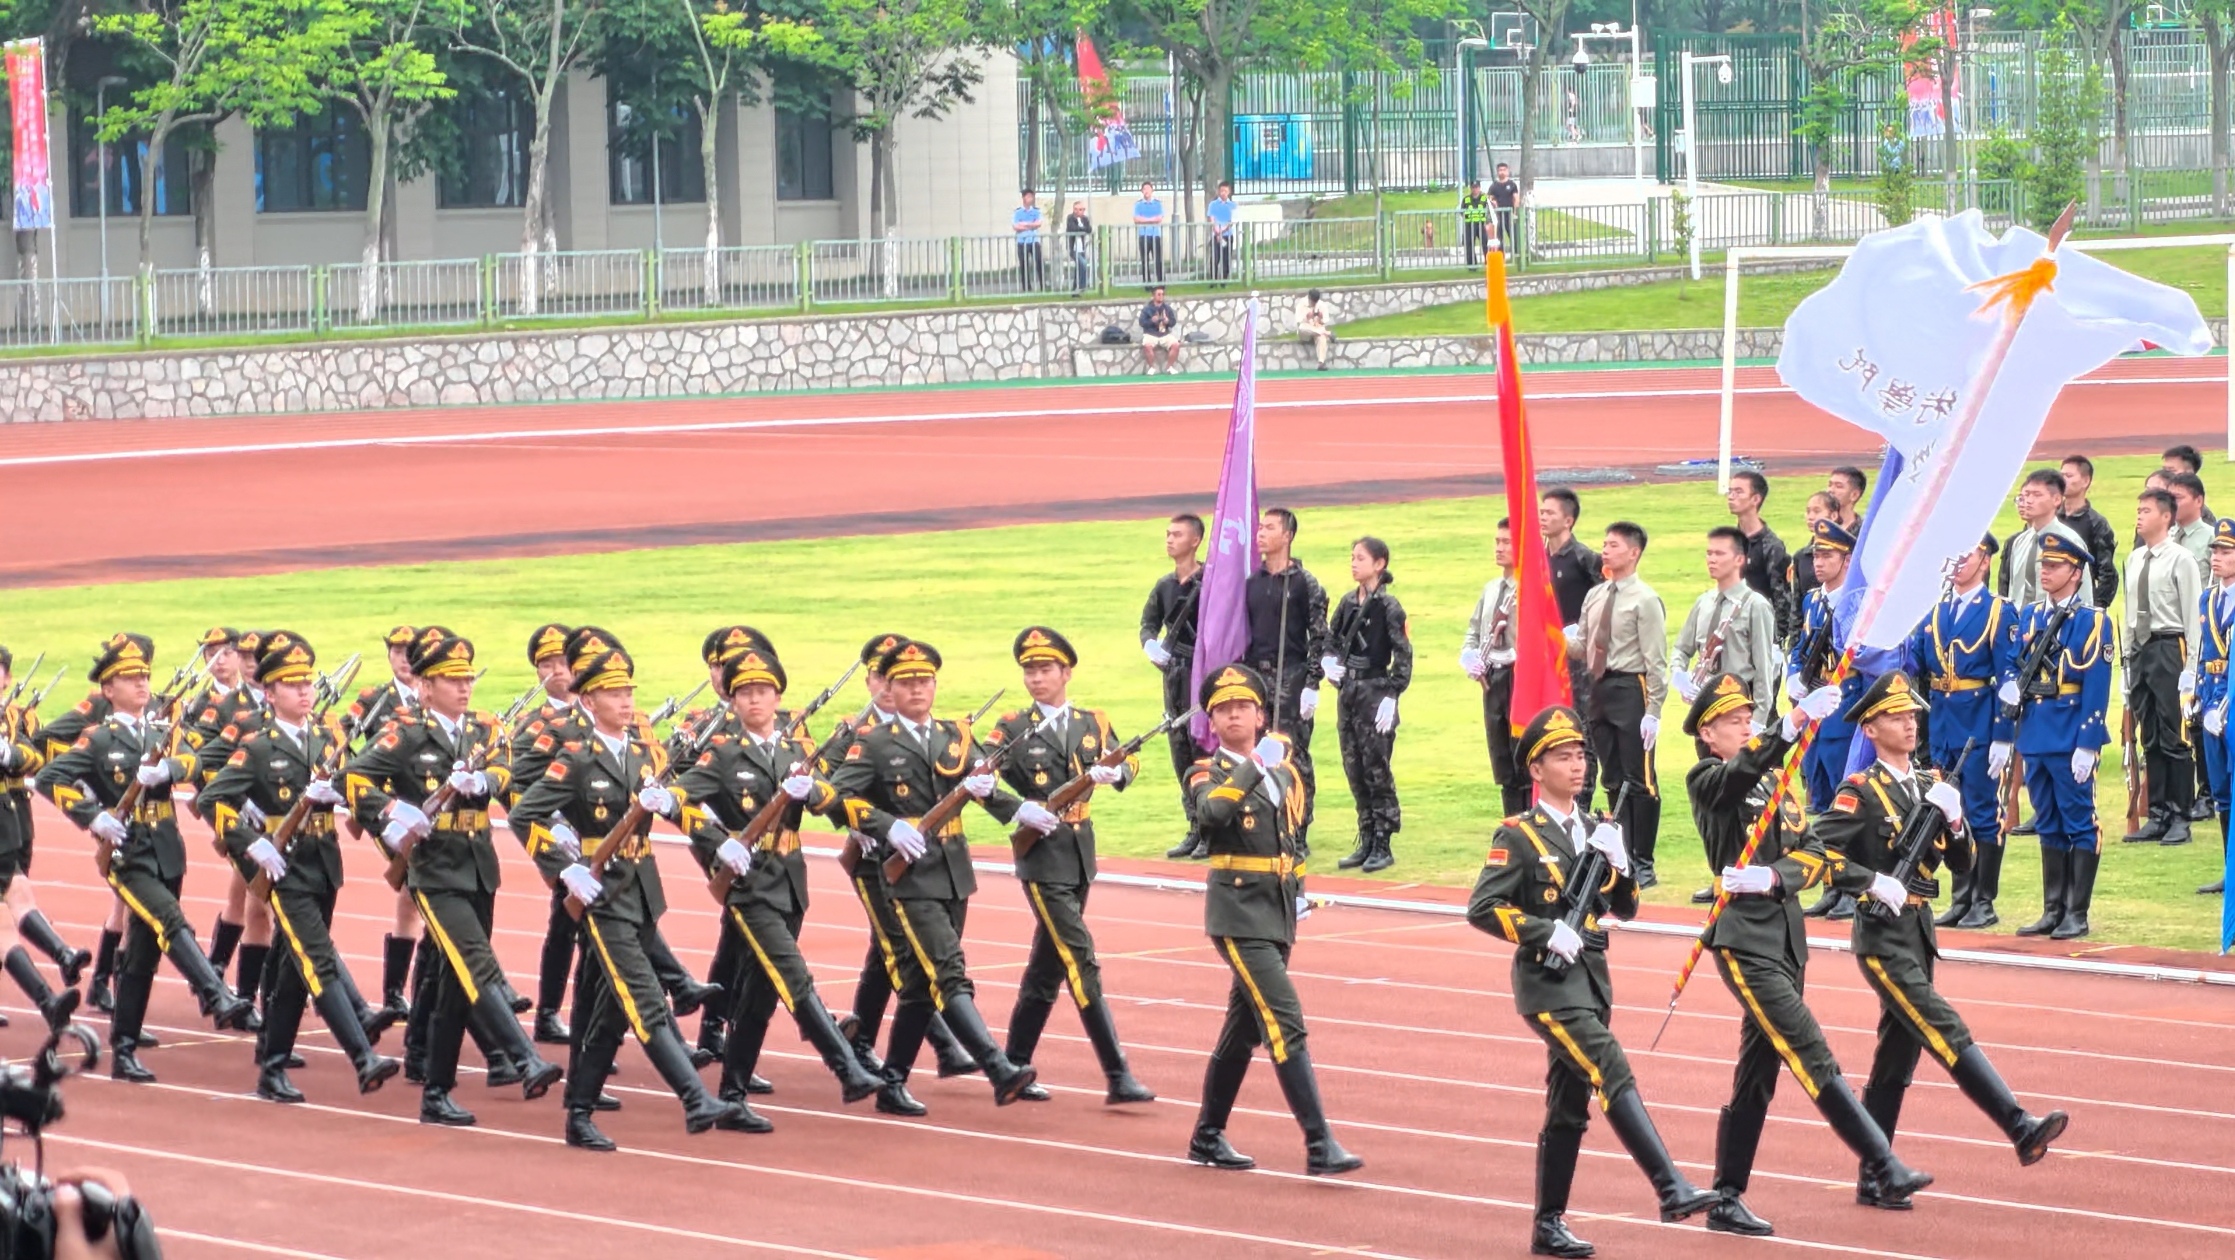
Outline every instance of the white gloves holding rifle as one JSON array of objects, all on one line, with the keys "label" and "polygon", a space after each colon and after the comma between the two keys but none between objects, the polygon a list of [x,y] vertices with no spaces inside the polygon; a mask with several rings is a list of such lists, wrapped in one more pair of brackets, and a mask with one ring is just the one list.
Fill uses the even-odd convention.
[{"label": "white gloves holding rifle", "polygon": [[1170,652],[1160,640],[1150,639],[1142,644],[1144,654],[1151,663],[1161,669],[1167,667],[1172,659]]},{"label": "white gloves holding rifle", "polygon": [[1091,782],[1101,786],[1112,786],[1121,783],[1124,778],[1123,766],[1104,765],[1098,762],[1089,768],[1088,773]]},{"label": "white gloves holding rifle", "polygon": [[1573,963],[1583,947],[1583,937],[1563,919],[1555,919],[1553,923],[1552,931],[1546,946],[1547,951],[1559,957],[1565,962]]},{"label": "white gloves holding rifle", "polygon": [[748,873],[751,862],[751,851],[736,839],[732,838],[724,841],[716,850],[716,860],[728,868],[736,875],[742,877]]},{"label": "white gloves holding rifle", "polygon": [[136,771],[136,779],[143,788],[156,789],[166,786],[172,781],[172,767],[168,757],[152,762],[143,762]]},{"label": "white gloves holding rifle", "polygon": [[1061,823],[1061,819],[1039,802],[1025,801],[1012,818],[1017,825],[1044,835],[1056,829]]},{"label": "white gloves holding rifle", "polygon": [[1297,707],[1297,714],[1300,719],[1309,720],[1315,715],[1319,702],[1319,692],[1315,687],[1304,690],[1299,697]]},{"label": "white gloves holding rifle", "polygon": [[1776,874],[1772,867],[1751,865],[1744,867],[1724,867],[1721,873],[1721,887],[1725,893],[1734,896],[1758,896],[1771,894],[1776,886]]},{"label": "white gloves holding rifle", "polygon": [[982,801],[993,792],[997,784],[997,777],[991,770],[972,774],[964,778],[962,785],[967,793],[974,799]]},{"label": "white gloves holding rifle", "polygon": [[560,880],[570,896],[585,906],[593,905],[602,894],[602,884],[588,867],[578,862],[565,868],[561,873]]},{"label": "white gloves holding rifle", "polygon": [[1901,911],[1906,905],[1908,894],[1902,882],[1886,874],[1876,874],[1866,892],[1867,897],[1897,912]]},{"label": "white gloves holding rifle", "polygon": [[98,839],[112,847],[122,847],[128,835],[128,827],[119,817],[105,811],[94,817],[89,827],[90,832]]},{"label": "white gloves holding rifle", "polygon": [[305,796],[315,804],[328,805],[343,804],[343,797],[329,778],[314,778],[308,784],[305,790]]},{"label": "white gloves holding rifle", "polygon": [[572,862],[579,862],[582,853],[578,833],[568,824],[562,821],[553,820],[547,828],[552,844]]},{"label": "white gloves holding rifle", "polygon": [[1623,829],[1615,823],[1598,823],[1585,839],[1587,847],[1597,850],[1604,856],[1610,867],[1619,874],[1629,874],[1630,860],[1625,847]]},{"label": "white gloves holding rifle", "polygon": [[927,850],[926,840],[915,826],[905,820],[898,820],[891,824],[885,841],[905,860],[912,863],[922,857]]},{"label": "white gloves holding rifle", "polygon": [[288,868],[284,858],[268,839],[260,838],[247,846],[246,855],[255,862],[269,881],[276,884],[285,877]]}]

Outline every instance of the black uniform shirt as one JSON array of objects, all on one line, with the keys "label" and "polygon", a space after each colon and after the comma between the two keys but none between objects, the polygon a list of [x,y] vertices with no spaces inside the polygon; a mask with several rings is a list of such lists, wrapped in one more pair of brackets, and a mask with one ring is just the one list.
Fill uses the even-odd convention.
[{"label": "black uniform shirt", "polygon": [[[1262,566],[1248,578],[1245,599],[1251,629],[1246,660],[1264,671],[1279,666],[1291,671],[1302,668],[1305,688],[1317,688],[1323,676],[1319,661],[1325,650],[1329,603],[1322,585],[1293,558],[1288,568],[1275,575]],[[1284,598],[1286,602],[1285,648],[1283,644]]]},{"label": "black uniform shirt", "polygon": [[1567,544],[1550,552],[1549,557],[1552,582],[1563,625],[1579,625],[1584,598],[1591,589],[1604,581],[1601,556],[1571,536]]},{"label": "black uniform shirt", "polygon": [[1165,647],[1175,661],[1191,659],[1196,635],[1197,606],[1202,571],[1199,567],[1195,574],[1183,583],[1174,573],[1165,573],[1155,584],[1143,609],[1140,624],[1140,640],[1144,644],[1161,637]]}]

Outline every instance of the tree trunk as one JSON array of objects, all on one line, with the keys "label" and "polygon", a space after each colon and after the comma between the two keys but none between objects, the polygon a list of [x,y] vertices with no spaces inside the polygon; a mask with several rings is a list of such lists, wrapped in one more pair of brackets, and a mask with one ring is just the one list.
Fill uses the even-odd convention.
[{"label": "tree trunk", "polygon": [[138,213],[138,246],[139,270],[144,275],[151,275],[153,267],[152,248],[152,229],[156,199],[156,183],[158,166],[168,138],[175,126],[173,112],[164,112],[158,116],[150,131],[147,142],[140,159],[140,205]]},{"label": "tree trunk", "polygon": [[718,97],[714,102],[695,97],[694,102],[701,120],[701,142],[702,175],[705,188],[707,224],[702,265],[703,304],[712,309],[720,304],[721,207],[719,182],[716,171],[717,149]]},{"label": "tree trunk", "polygon": [[545,196],[552,107],[552,90],[555,84],[536,94],[536,120],[530,148],[527,186],[525,190],[518,300],[521,315],[533,316],[539,311],[539,252],[544,240]]},{"label": "tree trunk", "polygon": [[[1203,153],[1206,143],[1217,144],[1211,137],[1215,111],[1209,89],[1199,83],[1190,101],[1191,127],[1196,153],[1195,178],[1183,188],[1181,199],[1181,222],[1195,222],[1198,184],[1207,203],[1213,182],[1212,170],[1226,170],[1225,162],[1230,160],[1230,148],[1226,159],[1214,158]],[[1231,135],[1231,110],[1227,112],[1228,122],[1224,130]]]},{"label": "tree trunk", "polygon": [[[1535,143],[1534,126],[1537,109],[1537,90],[1542,79],[1548,53],[1543,41],[1546,36],[1540,35],[1538,42],[1531,46],[1523,71],[1517,182],[1524,202],[1532,198],[1535,175]],[[1687,136],[1687,163],[1696,162],[1698,146],[1696,137]],[[1685,84],[1682,90],[1691,91],[1691,85]]]},{"label": "tree trunk", "polygon": [[204,316],[214,314],[216,308],[214,266],[215,223],[214,206],[214,152],[196,148],[190,157],[193,221],[196,242],[197,308]]},{"label": "tree trunk", "polygon": [[[1025,118],[1023,122],[1023,133],[1027,139],[1024,156],[1023,188],[1039,190],[1041,182],[1041,137],[1040,122],[1041,100],[1040,81],[1043,71],[1036,61],[1028,64]],[[1062,190],[1057,190],[1058,200]]]},{"label": "tree trunk", "polygon": [[1830,235],[1829,217],[1831,165],[1827,148],[1818,144],[1814,149],[1814,177],[1811,200],[1813,237],[1821,241]]},{"label": "tree trunk", "polygon": [[2128,149],[2128,112],[2129,70],[2124,39],[2121,31],[2113,30],[2108,45],[2108,55],[2113,83],[2112,122],[2114,134],[2113,155],[2115,172],[2123,178],[2131,179],[2130,156]]},{"label": "tree trunk", "polygon": [[387,177],[390,143],[390,118],[385,104],[368,109],[365,114],[370,148],[367,194],[358,282],[357,313],[360,323],[369,324],[378,319],[383,294],[382,267],[383,224],[387,205]]},{"label": "tree trunk", "polygon": [[1212,149],[1200,164],[1206,199],[1215,182],[1232,180],[1233,118],[1233,90],[1237,74],[1235,67],[1229,62],[1221,60],[1212,65],[1200,85],[1201,91],[1197,108],[1199,142],[1207,136]]},{"label": "tree trunk", "polygon": [[1946,187],[1944,209],[1951,214],[1956,208],[1956,185],[1958,177],[1958,138],[1954,99],[1955,77],[1958,70],[1952,13],[1943,50],[1940,86],[1943,128],[1942,139],[1944,180]]},{"label": "tree trunk", "polygon": [[2230,53],[2235,53],[2235,42],[2216,14],[2207,11],[2203,16],[2208,49],[2208,64],[2211,69],[2210,103],[2212,194],[2212,206],[2215,217],[2228,214],[2230,101],[2229,96]]}]

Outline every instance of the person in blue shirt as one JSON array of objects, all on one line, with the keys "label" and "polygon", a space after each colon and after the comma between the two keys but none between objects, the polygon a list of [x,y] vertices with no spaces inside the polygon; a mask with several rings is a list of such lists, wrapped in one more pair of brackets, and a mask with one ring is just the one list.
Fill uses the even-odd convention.
[{"label": "person in blue shirt", "polygon": [[2038,921],[2017,931],[2020,936],[2048,935],[2061,941],[2084,937],[2101,850],[2094,781],[2103,746],[2109,741],[2107,714],[2117,634],[2106,612],[2086,604],[2081,591],[2093,557],[2077,538],[2056,530],[2042,535],[2040,561],[2042,601],[2023,610],[2017,689],[2019,700],[2014,743],[2023,765],[2042,851],[2044,913]]},{"label": "person in blue shirt", "polygon": [[1133,219],[1136,229],[1141,282],[1146,285],[1162,284],[1164,280],[1163,228],[1166,218],[1163,203],[1155,197],[1153,182],[1143,182],[1140,199],[1133,208]]},{"label": "person in blue shirt", "polygon": [[[2013,735],[2011,707],[2017,700],[2019,614],[2009,601],[1987,589],[1986,580],[2000,545],[1991,533],[1957,563],[1949,592],[1915,630],[1907,645],[1907,666],[1919,676],[1929,695],[1929,756],[1959,787],[1964,815],[1978,852],[1970,874],[1957,874],[1950,906],[1935,921],[1937,925],[1980,930],[1999,921],[1993,906],[2004,849],[1999,823],[1999,783],[2010,768]],[[1972,746],[1970,757],[1957,767],[1967,743]]]},{"label": "person in blue shirt", "polygon": [[1015,235],[1021,287],[1026,293],[1045,287],[1044,255],[1041,240],[1044,217],[1036,202],[1036,193],[1030,189],[1022,191],[1021,204],[1012,214],[1012,229]]},{"label": "person in blue shirt", "polygon": [[[2229,714],[2231,644],[2235,644],[2235,516],[2217,520],[2209,546],[2209,569],[2211,578],[2200,598],[2202,626],[2196,669],[2198,679],[2196,697],[2202,730],[2200,744],[2207,780],[2208,796],[2222,825],[2223,861],[2229,841],[2231,821],[2235,821],[2235,788],[2231,788],[2227,721]],[[2224,880],[2216,879],[2198,889],[2200,895],[2224,894]]]},{"label": "person in blue shirt", "polygon": [[[1814,573],[1820,583],[1804,599],[1802,626],[1788,657],[1787,696],[1795,705],[1810,692],[1826,685],[1837,665],[1842,650],[1833,620],[1837,600],[1845,584],[1857,539],[1836,521],[1826,518],[1811,523]],[[1847,702],[1821,723],[1802,765],[1811,813],[1821,815],[1844,778],[1855,727],[1841,715],[1861,696],[1869,682],[1859,672],[1850,672],[1841,687]],[[1854,917],[1856,897],[1828,886],[1824,895],[1805,912],[1809,916],[1845,920]]]},{"label": "person in blue shirt", "polygon": [[1234,251],[1234,218],[1236,206],[1232,196],[1231,183],[1221,181],[1217,186],[1217,196],[1206,206],[1206,216],[1210,226],[1211,266],[1211,277],[1214,281],[1231,279]]}]

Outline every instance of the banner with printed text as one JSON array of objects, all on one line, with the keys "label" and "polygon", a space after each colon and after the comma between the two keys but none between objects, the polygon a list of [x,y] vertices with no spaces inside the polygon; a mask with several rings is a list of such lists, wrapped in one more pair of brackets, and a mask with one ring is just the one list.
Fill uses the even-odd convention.
[{"label": "banner with printed text", "polygon": [[5,68],[9,87],[13,138],[12,148],[13,224],[15,231],[32,231],[53,228],[53,189],[48,150],[45,71],[42,39],[29,39],[5,45]]}]

